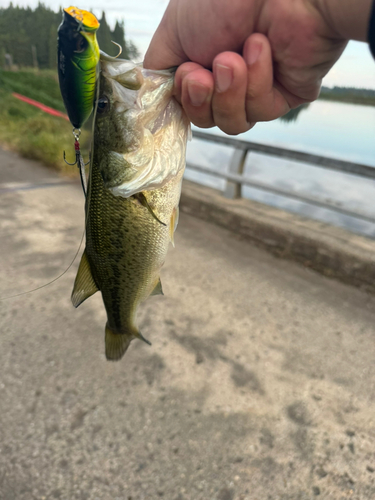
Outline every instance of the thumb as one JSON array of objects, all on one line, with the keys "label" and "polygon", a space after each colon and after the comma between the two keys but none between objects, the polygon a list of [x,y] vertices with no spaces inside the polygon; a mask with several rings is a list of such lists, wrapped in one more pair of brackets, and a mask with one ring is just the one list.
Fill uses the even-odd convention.
[{"label": "thumb", "polygon": [[145,55],[143,64],[145,68],[150,69],[158,70],[167,69],[177,66],[189,60],[182,48],[177,32],[176,23],[174,23],[168,7],[152,39],[148,49]]}]

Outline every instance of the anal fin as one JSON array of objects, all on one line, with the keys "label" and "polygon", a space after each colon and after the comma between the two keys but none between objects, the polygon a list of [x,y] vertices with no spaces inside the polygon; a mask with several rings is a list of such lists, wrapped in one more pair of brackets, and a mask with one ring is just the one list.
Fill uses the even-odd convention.
[{"label": "anal fin", "polygon": [[71,298],[72,303],[76,308],[85,300],[91,296],[99,290],[92,276],[91,269],[87,258],[86,249],[82,256],[75,281]]},{"label": "anal fin", "polygon": [[173,246],[174,248],[174,233],[177,227],[179,218],[179,207],[177,206],[173,210],[170,222],[170,228],[169,226],[170,232],[170,239]]},{"label": "anal fin", "polygon": [[150,296],[159,295],[164,295],[160,278],[159,279],[153,290],[150,295]]}]

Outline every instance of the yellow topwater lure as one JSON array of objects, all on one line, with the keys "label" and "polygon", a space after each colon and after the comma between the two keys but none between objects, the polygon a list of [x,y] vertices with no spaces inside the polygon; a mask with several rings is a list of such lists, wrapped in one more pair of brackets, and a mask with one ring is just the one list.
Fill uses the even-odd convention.
[{"label": "yellow topwater lure", "polygon": [[96,17],[91,13],[72,6],[63,10],[63,20],[58,29],[58,72],[60,88],[69,119],[73,126],[73,132],[75,143],[76,160],[73,164],[77,164],[80,169],[82,186],[85,194],[87,190],[86,186],[85,165],[80,150],[79,140],[80,134],[80,128],[89,117],[94,107],[99,70],[99,60],[100,56],[98,43],[96,37],[96,32],[100,25]]},{"label": "yellow topwater lure", "polygon": [[96,32],[99,27],[98,19],[91,13],[74,7],[64,8],[63,20],[58,29],[58,73],[61,92],[70,121],[75,128],[79,129],[88,118],[93,110],[95,98],[95,92],[99,74],[99,60],[100,56],[98,43],[96,37]]}]

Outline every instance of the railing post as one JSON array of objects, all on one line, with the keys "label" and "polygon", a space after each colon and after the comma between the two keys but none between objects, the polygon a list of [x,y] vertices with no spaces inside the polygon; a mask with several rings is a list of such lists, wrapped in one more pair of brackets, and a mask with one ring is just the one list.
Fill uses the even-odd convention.
[{"label": "railing post", "polygon": [[[243,173],[247,152],[247,149],[235,149],[234,153],[233,153],[229,167],[229,172],[235,174],[242,175]],[[225,197],[232,199],[241,198],[241,183],[231,181],[227,181],[225,189],[223,193]]]}]

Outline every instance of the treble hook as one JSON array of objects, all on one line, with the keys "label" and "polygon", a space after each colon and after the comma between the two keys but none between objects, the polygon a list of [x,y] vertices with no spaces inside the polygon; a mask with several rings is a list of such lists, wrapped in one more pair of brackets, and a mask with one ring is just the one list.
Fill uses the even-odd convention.
[{"label": "treble hook", "polygon": [[73,128],[73,135],[75,139],[75,143],[74,143],[76,158],[74,163],[69,163],[66,159],[66,155],[64,150],[63,154],[64,162],[70,166],[78,165],[77,166],[79,169],[82,188],[86,198],[87,190],[87,184],[85,170],[85,166],[89,164],[91,159],[86,163],[85,163],[81,154],[80,147],[79,138],[81,133],[80,129]]}]

